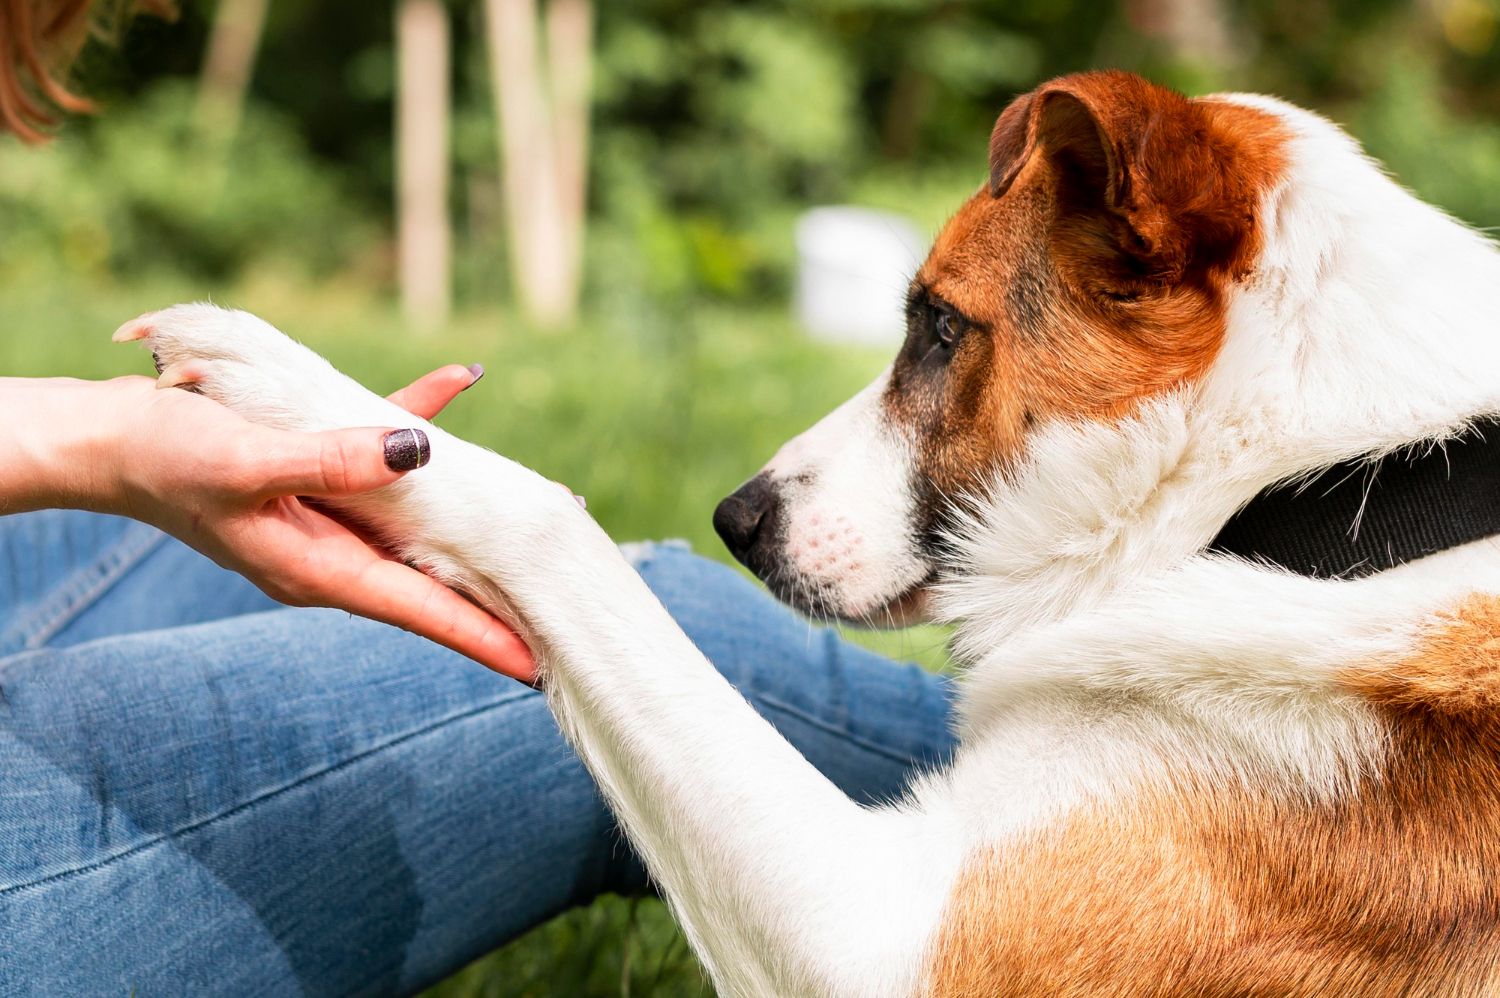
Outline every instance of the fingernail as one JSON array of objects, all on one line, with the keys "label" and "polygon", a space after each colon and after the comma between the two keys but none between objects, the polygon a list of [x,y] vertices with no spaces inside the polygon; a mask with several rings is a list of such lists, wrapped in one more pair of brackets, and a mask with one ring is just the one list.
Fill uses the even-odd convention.
[{"label": "fingernail", "polygon": [[469,385],[462,390],[466,391],[479,381],[484,375],[484,367],[480,364],[476,363],[468,366],[468,371],[472,374],[472,379]]},{"label": "fingernail", "polygon": [[409,428],[389,432],[383,438],[384,459],[387,467],[393,471],[404,472],[419,468],[427,464],[430,458],[430,443],[426,434],[421,429]]}]

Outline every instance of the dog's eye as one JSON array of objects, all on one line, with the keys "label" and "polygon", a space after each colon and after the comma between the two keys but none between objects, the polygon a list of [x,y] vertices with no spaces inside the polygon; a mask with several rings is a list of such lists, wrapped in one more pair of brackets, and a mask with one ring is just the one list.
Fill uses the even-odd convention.
[{"label": "dog's eye", "polygon": [[939,311],[936,318],[936,333],[941,344],[945,347],[951,348],[956,344],[963,330],[963,320],[955,314]]}]

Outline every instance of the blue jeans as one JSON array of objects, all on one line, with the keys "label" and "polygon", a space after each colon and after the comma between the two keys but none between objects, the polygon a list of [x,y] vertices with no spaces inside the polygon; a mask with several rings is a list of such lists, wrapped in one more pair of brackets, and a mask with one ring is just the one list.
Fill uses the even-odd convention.
[{"label": "blue jeans", "polygon": [[[561,738],[540,695],[409,633],[334,611],[279,607],[245,581],[143,524],[99,515],[50,511],[0,518],[0,994],[390,994],[420,988],[556,914],[607,892],[642,892],[647,882],[583,768]],[[911,666],[898,666],[807,625],[729,569],[667,544],[632,549],[637,568],[699,647],[797,748],[852,797],[870,802],[898,795],[913,769],[937,763],[951,752],[949,683]]]}]

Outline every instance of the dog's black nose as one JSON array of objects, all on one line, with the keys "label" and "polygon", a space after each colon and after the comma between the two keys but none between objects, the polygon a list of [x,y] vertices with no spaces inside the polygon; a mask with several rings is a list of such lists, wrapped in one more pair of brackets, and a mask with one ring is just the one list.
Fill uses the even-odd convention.
[{"label": "dog's black nose", "polygon": [[764,535],[777,501],[777,495],[769,474],[764,472],[751,479],[718,504],[713,516],[714,528],[735,558],[755,571],[749,556],[758,538]]}]

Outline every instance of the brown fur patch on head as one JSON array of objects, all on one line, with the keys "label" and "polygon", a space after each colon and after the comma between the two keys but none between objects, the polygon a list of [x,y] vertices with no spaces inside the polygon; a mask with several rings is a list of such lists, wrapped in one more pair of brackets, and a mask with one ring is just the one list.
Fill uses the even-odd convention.
[{"label": "brown fur patch on head", "polygon": [[[1191,100],[1128,74],[1109,72],[1064,77],[1018,99],[999,117],[991,143],[992,184],[972,197],[945,226],[913,283],[907,342],[897,359],[885,400],[888,415],[915,441],[928,502],[975,488],[1020,457],[1029,427],[1041,420],[1113,420],[1130,413],[1142,401],[1201,377],[1215,358],[1224,332],[1225,288],[1251,271],[1259,243],[1255,216],[1262,198],[1280,177],[1282,134],[1274,117],[1220,100]],[[936,324],[945,312],[960,333],[951,345],[941,343]]]},{"label": "brown fur patch on head", "polygon": [[1091,995],[1436,996],[1500,994],[1500,598],[1477,595],[1435,622],[1413,655],[1396,664],[1351,666],[1339,682],[1372,703],[1387,730],[1385,763],[1342,799],[1325,803],[1226,780],[1209,783],[1178,771],[1164,758],[1161,784],[1129,802],[1082,809],[1054,827],[974,857],[957,882],[931,952],[927,994],[947,998],[1016,995]]}]

